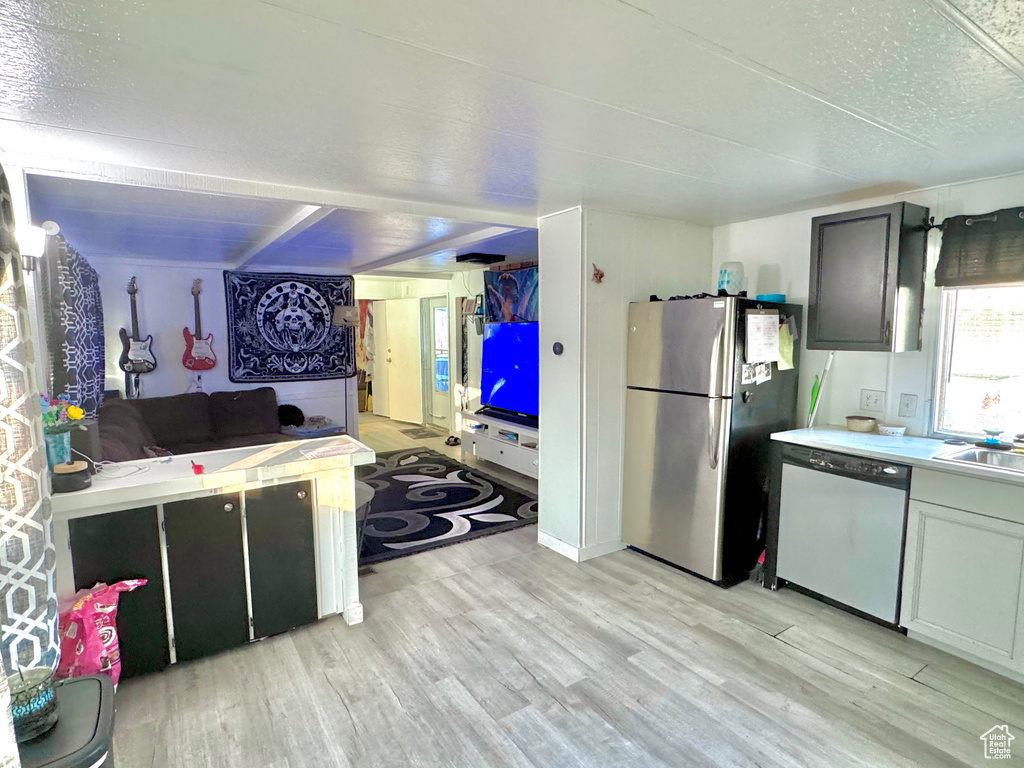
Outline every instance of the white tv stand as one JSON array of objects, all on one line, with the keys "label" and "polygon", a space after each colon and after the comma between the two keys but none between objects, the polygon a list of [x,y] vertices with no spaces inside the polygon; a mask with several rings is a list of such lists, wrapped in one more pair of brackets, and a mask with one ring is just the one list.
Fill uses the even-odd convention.
[{"label": "white tv stand", "polygon": [[538,479],[539,473],[539,430],[490,416],[463,411],[461,436],[462,456],[472,455],[479,459],[491,462],[528,476]]}]

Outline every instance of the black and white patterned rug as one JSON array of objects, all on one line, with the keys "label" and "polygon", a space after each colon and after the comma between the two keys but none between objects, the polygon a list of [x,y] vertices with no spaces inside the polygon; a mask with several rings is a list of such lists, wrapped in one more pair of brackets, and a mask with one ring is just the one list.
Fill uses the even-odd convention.
[{"label": "black and white patterned rug", "polygon": [[366,523],[359,565],[367,565],[535,523],[537,519],[537,501],[534,495],[511,488],[475,470],[427,448],[420,447],[377,454],[376,464],[357,467],[357,478],[372,487],[375,493]]}]

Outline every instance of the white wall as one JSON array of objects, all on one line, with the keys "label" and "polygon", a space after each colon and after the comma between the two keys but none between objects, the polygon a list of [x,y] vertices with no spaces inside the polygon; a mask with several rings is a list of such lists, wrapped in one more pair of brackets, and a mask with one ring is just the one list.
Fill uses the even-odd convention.
[{"label": "white wall", "polygon": [[[202,278],[201,312],[204,335],[213,334],[218,366],[203,374],[203,387],[206,392],[257,388],[262,384],[237,384],[229,381],[227,367],[227,320],[223,272],[229,266],[91,256],[83,254],[98,272],[104,311],[107,389],[124,389],[124,376],[117,366],[121,348],[118,331],[121,327],[131,330],[130,304],[124,287],[132,276],[137,276],[139,285],[138,306],[140,329],[144,336],[153,334],[158,369],[142,377],[144,398],[185,393],[192,375],[181,363],[184,348],[183,327],[194,331],[194,313],[191,287],[194,279]],[[350,434],[358,436],[358,397],[355,379],[318,382],[273,383],[280,404],[290,403],[300,407],[307,416],[318,414],[329,416],[338,424],[348,424]]]},{"label": "white wall", "polygon": [[[584,211],[578,207],[539,219],[539,342],[540,346],[539,439],[539,495],[538,542],[578,560],[583,546],[583,351],[583,284],[582,271],[586,256],[584,244]],[[561,354],[554,354],[553,345],[562,344]]]},{"label": "white wall", "polygon": [[[542,382],[540,530],[558,541],[540,541],[578,559],[596,556],[620,546],[625,409],[625,377],[628,305],[656,293],[663,297],[709,290],[712,255],[712,229],[675,221],[583,209],[582,214],[582,240],[573,241],[571,230],[576,209],[541,220],[541,378]],[[567,483],[577,460],[582,481],[579,501],[574,507],[569,497],[559,493],[557,505],[547,499],[544,489]],[[551,340],[559,340],[568,346],[579,340],[579,364],[574,372],[550,352]],[[557,303],[579,295],[580,312],[561,313]],[[600,285],[592,281],[594,264],[606,273]],[[558,239],[548,236],[553,224],[560,230]]]},{"label": "white wall", "polygon": [[[665,298],[672,295],[700,293],[709,289],[708,277],[712,250],[712,234],[710,228],[675,221],[588,210],[585,215],[584,308],[584,477],[584,547],[620,539],[621,522],[626,380],[626,356],[628,303],[647,300],[652,293]],[[601,285],[592,281],[593,264],[606,272]]]},{"label": "white wall", "polygon": [[[733,260],[743,261],[749,294],[783,292],[789,301],[803,304],[806,310],[809,288],[811,217],[905,200],[929,208],[937,223],[953,215],[979,213],[1024,204],[1024,174],[976,181],[891,196],[866,199],[851,203],[716,227],[714,231],[714,255],[710,276],[716,281],[720,263]],[[909,435],[928,433],[937,352],[940,290],[934,286],[934,271],[942,236],[935,230],[929,236],[929,244],[922,351],[905,353],[837,352],[819,411],[818,423],[844,424],[844,416],[859,413],[861,388],[886,391],[885,412],[879,416],[887,423],[907,425]],[[803,349],[800,370],[799,424],[805,424],[813,378],[822,370],[828,352]],[[900,393],[918,394],[917,417],[905,420],[898,417]]]}]

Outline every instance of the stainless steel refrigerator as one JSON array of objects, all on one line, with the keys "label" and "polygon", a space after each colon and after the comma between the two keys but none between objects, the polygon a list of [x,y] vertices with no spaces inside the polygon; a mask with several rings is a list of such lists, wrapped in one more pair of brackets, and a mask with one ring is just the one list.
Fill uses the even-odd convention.
[{"label": "stainless steel refrigerator", "polygon": [[769,381],[743,383],[753,372],[745,366],[746,319],[749,311],[777,310],[782,318],[794,317],[799,337],[802,307],[730,296],[630,304],[629,312],[624,483],[622,537],[625,544],[716,582],[728,584],[744,579],[763,549],[762,518],[766,511],[770,462],[770,433],[796,428],[797,380],[800,341],[794,344],[793,370],[781,370],[773,362]]}]

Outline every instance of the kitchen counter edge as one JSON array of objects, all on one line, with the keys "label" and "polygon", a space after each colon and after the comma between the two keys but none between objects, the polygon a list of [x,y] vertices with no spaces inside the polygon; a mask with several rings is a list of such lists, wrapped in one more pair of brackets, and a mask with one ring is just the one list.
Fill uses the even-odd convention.
[{"label": "kitchen counter edge", "polygon": [[814,427],[778,432],[771,435],[772,440],[779,442],[862,457],[895,462],[924,469],[1024,487],[1024,473],[998,469],[986,466],[955,463],[937,458],[969,449],[969,445],[961,446],[949,445],[938,439],[919,437],[889,437],[873,433],[855,433],[840,427]]}]

